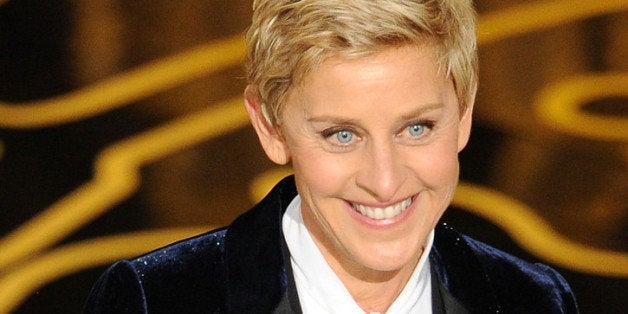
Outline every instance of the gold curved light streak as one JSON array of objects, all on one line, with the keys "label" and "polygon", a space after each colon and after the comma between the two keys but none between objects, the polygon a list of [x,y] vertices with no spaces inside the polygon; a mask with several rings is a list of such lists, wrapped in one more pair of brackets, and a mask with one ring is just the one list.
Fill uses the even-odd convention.
[{"label": "gold curved light streak", "polygon": [[[628,254],[620,252],[598,249],[575,242],[558,233],[540,216],[535,211],[524,204],[508,196],[493,190],[466,183],[460,182],[457,188],[452,204],[479,216],[496,225],[509,234],[516,243],[529,252],[544,260],[568,269],[598,275],[628,277]],[[250,196],[253,202],[257,203],[282,178],[293,172],[287,168],[280,168],[271,170],[261,174],[253,180],[250,189]]]},{"label": "gold curved light streak", "polygon": [[452,204],[460,207],[486,219],[497,225],[507,233],[523,248],[537,256],[556,265],[569,269],[586,273],[608,276],[628,277],[628,254],[624,253],[600,249],[584,245],[573,241],[556,232],[547,222],[532,209],[510,197],[493,190],[465,183],[460,183]]},{"label": "gold curved light streak", "polygon": [[140,179],[139,170],[141,166],[175,152],[242,127],[248,124],[248,118],[240,97],[238,97],[187,117],[176,120],[163,126],[143,133],[113,145],[99,154],[95,163],[95,174],[93,179],[36,216],[0,240],[0,270],[17,261],[53,244],[98,216],[133,193],[139,185]]},{"label": "gold curved light streak", "polygon": [[604,1],[592,0],[547,0],[543,1],[535,1],[514,5],[508,8],[486,13],[481,15],[478,20],[478,45],[486,44],[498,41],[503,39],[536,31],[596,16],[614,13],[628,10],[628,1],[624,0],[608,0]]},{"label": "gold curved light streak", "polygon": [[547,87],[539,93],[535,106],[535,111],[538,117],[549,127],[572,135],[599,140],[628,142],[628,118],[596,116],[590,113],[583,112],[581,107],[594,100],[612,96],[619,96],[628,97],[628,73],[610,73],[595,75],[582,75],[563,80]]},{"label": "gold curved light streak", "polygon": [[92,239],[63,246],[16,267],[11,273],[0,279],[0,291],[2,291],[2,298],[0,298],[0,313],[10,313],[39,287],[43,286],[59,278],[85,269],[108,264],[120,259],[132,257],[166,245],[175,241],[196,235],[217,228],[214,226],[186,227],[136,232]]},{"label": "gold curved light streak", "polygon": [[269,193],[273,186],[277,184],[280,180],[293,173],[292,167],[283,167],[279,168],[275,168],[268,170],[254,178],[249,186],[249,197],[253,204],[257,204]]},{"label": "gold curved light streak", "polygon": [[137,68],[67,94],[40,101],[18,104],[0,103],[0,127],[15,128],[32,128],[43,127],[85,119],[131,103],[192,80],[239,64],[244,60],[245,46],[243,36],[239,35],[234,37],[226,39],[143,65]]}]

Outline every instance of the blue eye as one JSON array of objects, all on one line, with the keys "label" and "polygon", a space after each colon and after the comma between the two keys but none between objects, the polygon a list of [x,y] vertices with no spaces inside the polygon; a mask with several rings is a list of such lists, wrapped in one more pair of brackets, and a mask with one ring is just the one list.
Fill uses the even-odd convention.
[{"label": "blue eye", "polygon": [[349,143],[352,139],[353,138],[353,134],[351,131],[347,130],[341,130],[336,133],[336,137],[339,142],[345,144]]},{"label": "blue eye", "polygon": [[424,133],[425,129],[425,126],[421,124],[415,124],[408,127],[408,130],[411,136],[416,137],[420,136]]}]

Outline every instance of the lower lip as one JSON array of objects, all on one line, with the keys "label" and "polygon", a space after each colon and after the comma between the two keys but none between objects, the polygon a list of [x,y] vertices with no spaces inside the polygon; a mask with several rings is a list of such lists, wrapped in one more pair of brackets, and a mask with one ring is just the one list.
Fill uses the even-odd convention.
[{"label": "lower lip", "polygon": [[392,218],[379,220],[373,219],[366,216],[357,211],[352,207],[351,203],[345,201],[352,217],[356,219],[360,223],[373,228],[389,228],[399,224],[408,217],[415,207],[416,201],[417,203],[418,196],[414,196],[410,205],[404,210],[396,216]]}]

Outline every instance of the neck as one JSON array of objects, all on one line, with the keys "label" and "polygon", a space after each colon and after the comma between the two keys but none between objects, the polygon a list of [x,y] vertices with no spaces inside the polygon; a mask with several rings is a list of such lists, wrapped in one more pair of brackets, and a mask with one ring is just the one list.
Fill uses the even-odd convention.
[{"label": "neck", "polygon": [[[380,275],[378,281],[371,281],[360,278],[356,278],[347,274],[342,274],[337,271],[335,271],[350,293],[358,305],[367,312],[375,312],[384,313],[392,304],[397,298],[407,283],[412,273],[412,270],[408,271],[402,270]],[[381,277],[386,277],[385,279]]]}]

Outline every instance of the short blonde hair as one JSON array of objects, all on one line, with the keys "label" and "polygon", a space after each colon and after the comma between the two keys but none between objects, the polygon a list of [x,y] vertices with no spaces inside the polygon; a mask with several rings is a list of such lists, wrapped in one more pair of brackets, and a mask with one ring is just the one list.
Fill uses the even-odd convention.
[{"label": "short blonde hair", "polygon": [[248,45],[246,70],[248,82],[255,87],[256,96],[273,124],[277,121],[282,107],[290,88],[301,83],[305,76],[328,56],[356,57],[368,55],[393,46],[436,44],[440,65],[454,84],[461,112],[473,101],[478,78],[478,67],[475,28],[475,13],[471,0],[254,0],[252,24],[246,35]]}]

